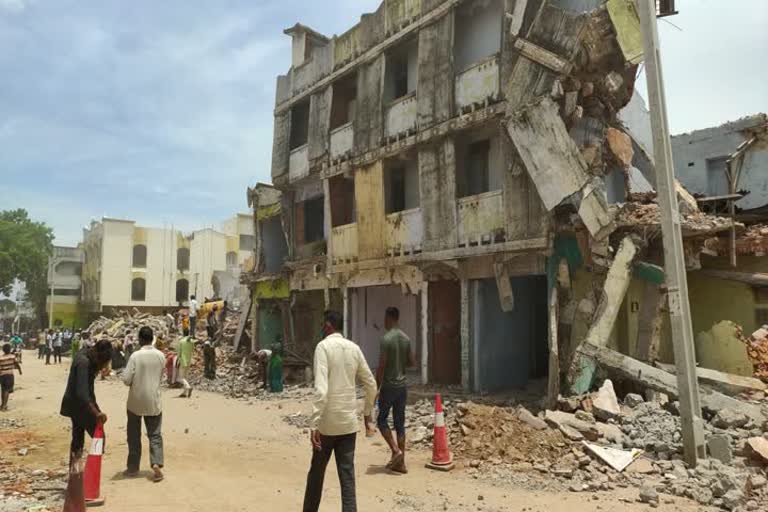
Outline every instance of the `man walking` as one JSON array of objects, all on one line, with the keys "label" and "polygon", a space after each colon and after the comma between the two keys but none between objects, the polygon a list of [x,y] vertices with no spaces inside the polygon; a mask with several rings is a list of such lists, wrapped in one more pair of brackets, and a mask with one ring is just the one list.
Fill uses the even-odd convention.
[{"label": "man walking", "polygon": [[70,370],[66,389],[62,402],[60,414],[71,419],[72,425],[71,456],[71,464],[81,458],[84,445],[84,435],[86,431],[93,437],[97,422],[106,423],[107,417],[100,409],[96,400],[94,388],[94,382],[96,375],[109,365],[112,355],[112,347],[110,341],[102,340],[92,346],[82,350],[74,357]]},{"label": "man walking", "polygon": [[196,333],[196,328],[198,308],[198,303],[195,295],[191,295],[189,303],[189,319],[190,325],[189,325],[191,337],[195,337]]},{"label": "man walking", "polygon": [[163,453],[162,424],[162,408],[160,386],[165,365],[165,358],[162,352],[152,346],[154,334],[150,327],[145,326],[140,329],[138,334],[140,349],[132,354],[122,377],[124,384],[130,387],[127,405],[127,439],[129,451],[125,475],[130,477],[137,476],[140,467],[142,447],[141,440],[141,421],[143,417],[149,440],[151,468],[154,474],[153,481],[160,482],[163,478],[162,469],[164,465]]},{"label": "man walking", "polygon": [[180,397],[185,398],[191,397],[192,392],[192,388],[187,379],[190,367],[192,362],[194,351],[194,343],[190,336],[189,330],[185,329],[183,332],[183,336],[180,340],[178,345],[179,363],[179,372],[177,380],[181,381],[184,389]]},{"label": "man walking", "polygon": [[54,343],[55,339],[55,333],[53,329],[50,329],[46,338],[45,361],[45,365],[50,365],[50,359],[53,352]]},{"label": "man walking", "polygon": [[335,457],[342,495],[342,512],[357,512],[356,501],[354,456],[358,424],[356,392],[356,379],[360,380],[365,390],[364,412],[366,428],[371,424],[371,416],[376,394],[376,383],[360,348],[340,334],[343,324],[341,314],[328,310],[324,315],[323,333],[327,336],[316,348],[314,362],[315,384],[315,396],[311,421],[311,442],[313,449],[313,456],[307,480],[303,510],[307,512],[317,512],[320,505],[326,468],[332,453]]},{"label": "man walking", "polygon": [[63,334],[59,329],[53,341],[53,347],[54,363],[61,363],[62,361]]},{"label": "man walking", "polygon": [[22,372],[20,362],[16,355],[11,352],[11,345],[6,343],[2,347],[2,352],[0,355],[0,394],[1,396],[0,411],[8,411],[8,406],[9,396],[14,390],[14,370],[18,370],[20,375]]},{"label": "man walking", "polygon": [[[377,425],[391,452],[391,458],[386,467],[394,472],[407,473],[405,462],[405,444],[406,440],[405,425],[405,416],[407,396],[407,387],[406,368],[414,366],[414,357],[411,347],[411,342],[407,335],[399,328],[399,310],[393,306],[386,309],[384,321],[386,332],[380,341],[380,358],[376,376],[380,391],[379,398],[379,413],[377,421]],[[391,409],[397,437],[396,441],[389,426],[388,420]]]},{"label": "man walking", "polygon": [[42,329],[39,333],[37,342],[38,344],[38,360],[42,360],[45,355],[47,344],[47,331]]},{"label": "man walking", "polygon": [[10,343],[12,348],[12,352],[16,355],[18,362],[22,363],[23,349],[24,341],[18,333],[13,335],[10,339]]}]

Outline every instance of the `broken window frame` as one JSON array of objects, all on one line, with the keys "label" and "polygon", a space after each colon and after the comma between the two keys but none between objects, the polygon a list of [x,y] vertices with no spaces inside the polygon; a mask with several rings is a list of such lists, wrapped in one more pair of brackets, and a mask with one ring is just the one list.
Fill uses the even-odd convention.
[{"label": "broken window frame", "polygon": [[[354,175],[347,179],[343,174],[329,178],[331,221],[331,227],[333,228],[356,223],[357,219],[357,211],[355,193],[355,184]],[[345,208],[341,213],[339,207]],[[340,193],[342,197],[337,196]]]},{"label": "broken window frame", "polygon": [[177,270],[180,272],[186,272],[190,270],[190,261],[191,256],[189,248],[182,247],[177,249]]},{"label": "broken window frame", "polygon": [[[330,129],[332,132],[353,123],[357,100],[357,73],[354,72],[337,80],[333,84],[333,89],[331,106]],[[346,115],[341,114],[342,112]]]},{"label": "broken window frame", "polygon": [[[308,199],[303,202],[304,212],[304,244],[310,244],[325,241],[325,227],[324,212],[325,208],[324,201],[324,196],[320,196],[314,198]],[[309,237],[310,233],[312,233],[313,237]]]},{"label": "broken window frame", "polygon": [[[176,302],[183,303],[187,301],[189,297],[190,283],[188,279],[182,279],[184,278],[176,280],[176,295],[175,293]],[[186,287],[181,286],[184,283],[186,283]]]},{"label": "broken window frame", "polygon": [[308,98],[295,104],[290,111],[290,123],[289,150],[294,151],[302,148],[308,145],[309,139],[310,100]]},{"label": "broken window frame", "polygon": [[132,268],[147,268],[148,250],[146,245],[142,244],[135,244],[132,249]]},{"label": "broken window frame", "polygon": [[[460,3],[456,10],[456,14],[454,18],[454,26],[453,57],[455,65],[455,72],[457,76],[491,59],[498,58],[501,52],[504,37],[503,33],[504,29],[503,16],[504,9],[503,0],[486,0],[486,5],[482,6],[483,1],[466,2]],[[491,9],[494,2],[499,12],[498,21],[499,37],[497,41],[498,45],[492,53],[478,52],[483,54],[469,59],[465,63],[458,58],[457,51],[461,48],[462,44],[458,36],[462,24],[468,24],[468,20],[474,15],[463,11],[476,11],[480,9]],[[473,33],[468,33],[466,39],[468,41],[473,39]]]},{"label": "broken window frame", "polygon": [[413,77],[413,86],[412,91],[409,85],[410,80],[409,67],[409,57],[411,49],[415,47],[416,63],[414,67],[414,72],[418,75],[418,54],[419,50],[418,43],[418,38],[411,38],[399,44],[387,53],[385,60],[384,83],[384,104],[393,104],[415,95],[417,91],[418,76]]},{"label": "broken window frame", "polygon": [[131,302],[146,302],[146,279],[138,277],[132,279],[131,284]]},{"label": "broken window frame", "polygon": [[[420,208],[421,198],[419,186],[419,175],[417,159],[416,155],[408,155],[407,159],[403,160],[399,159],[392,159],[385,162],[384,167],[384,194],[385,214],[390,215]],[[413,173],[415,177],[416,197],[416,204],[408,205],[409,192],[408,181],[409,173]],[[395,201],[393,186],[395,181],[400,182],[401,190],[397,203]],[[410,169],[408,163],[414,163]]]}]

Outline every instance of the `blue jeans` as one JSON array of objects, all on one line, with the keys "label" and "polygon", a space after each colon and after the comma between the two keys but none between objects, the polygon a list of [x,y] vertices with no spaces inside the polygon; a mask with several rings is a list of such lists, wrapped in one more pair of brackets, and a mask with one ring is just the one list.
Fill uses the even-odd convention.
[{"label": "blue jeans", "polygon": [[393,415],[394,425],[394,429],[399,437],[405,436],[405,414],[407,398],[407,389],[405,386],[401,387],[391,387],[384,385],[381,389],[379,397],[379,412],[377,422],[377,426],[381,432],[388,432],[390,429],[388,423],[388,419],[391,409]]}]

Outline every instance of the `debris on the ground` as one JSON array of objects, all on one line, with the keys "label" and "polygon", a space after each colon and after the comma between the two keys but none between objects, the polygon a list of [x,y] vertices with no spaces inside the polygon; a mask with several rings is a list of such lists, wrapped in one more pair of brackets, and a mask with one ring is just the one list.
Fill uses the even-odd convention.
[{"label": "debris on the ground", "polygon": [[588,451],[615,470],[621,472],[628,466],[638,457],[642,454],[642,450],[637,449],[625,450],[621,450],[616,448],[606,447],[584,441],[583,444]]},{"label": "debris on the ground", "polygon": [[753,364],[754,368],[753,374],[755,378],[761,379],[768,382],[768,326],[763,326],[752,334],[752,336],[746,341],[747,345],[747,353]]},{"label": "debris on the ground", "polygon": [[[5,458],[4,454],[13,448],[20,456],[22,452],[26,455],[33,446],[39,446],[43,444],[34,433],[26,431],[26,427],[23,421],[10,418],[0,418],[0,497],[0,509],[4,512],[22,512],[31,511],[44,512],[60,510],[63,502],[63,492],[66,486],[67,472],[66,467],[59,470],[33,469],[23,466],[24,462]],[[26,447],[18,448],[19,443],[24,443]],[[33,440],[37,445],[28,444]]]}]

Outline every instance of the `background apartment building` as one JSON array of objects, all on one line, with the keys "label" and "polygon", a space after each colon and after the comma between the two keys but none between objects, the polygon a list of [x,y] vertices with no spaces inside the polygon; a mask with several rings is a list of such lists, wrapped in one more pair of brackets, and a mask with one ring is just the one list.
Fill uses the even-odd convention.
[{"label": "background apartment building", "polygon": [[80,306],[81,292],[81,278],[83,270],[83,252],[81,246],[74,247],[54,246],[53,255],[49,258],[48,283],[48,295],[46,305],[46,311],[50,320],[48,325],[72,328],[81,327],[81,310]]},{"label": "background apartment building", "polygon": [[221,231],[210,228],[199,230],[187,235],[173,228],[155,228],[138,226],[134,221],[106,218],[92,223],[83,233],[82,301],[85,313],[93,314],[115,308],[136,307],[142,310],[161,310],[182,306],[193,293],[200,299],[217,297],[236,302],[240,300],[242,291],[239,281],[240,269],[252,254],[254,229],[250,215],[239,215],[223,223]]}]

